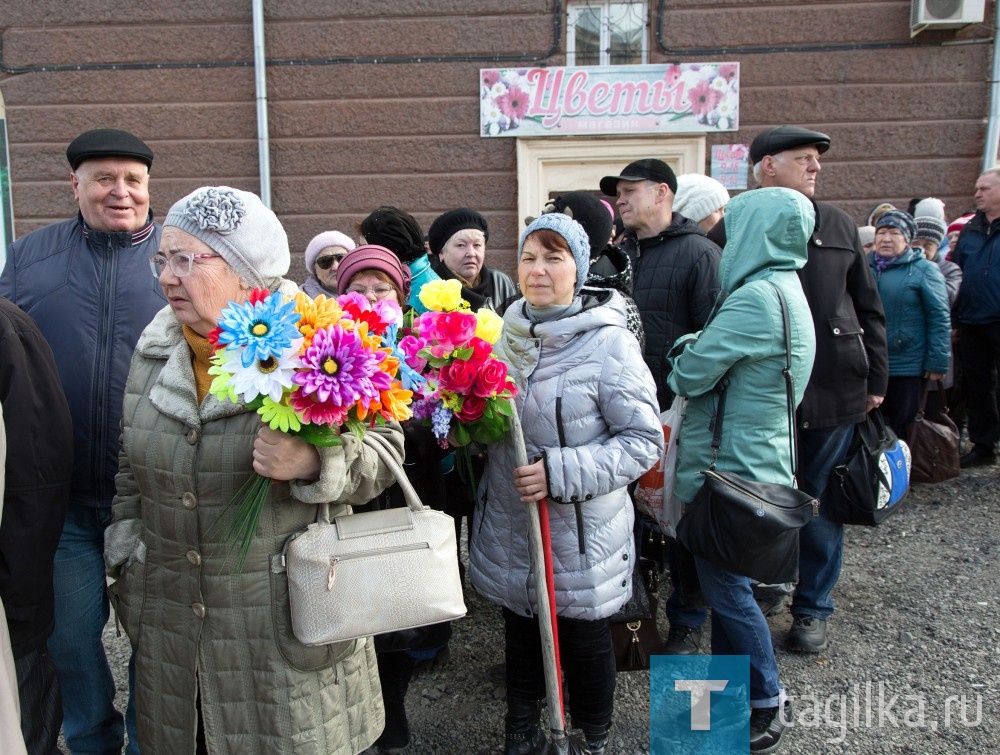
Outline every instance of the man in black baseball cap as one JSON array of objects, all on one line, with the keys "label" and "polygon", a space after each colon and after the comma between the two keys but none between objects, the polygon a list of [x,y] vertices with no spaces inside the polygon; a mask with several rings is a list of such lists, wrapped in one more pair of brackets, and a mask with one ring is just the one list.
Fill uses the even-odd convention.
[{"label": "man in black baseball cap", "polygon": [[607,196],[616,196],[616,191],[619,181],[638,181],[647,180],[666,184],[672,192],[676,193],[677,181],[674,171],[663,161],[653,158],[647,158],[635,161],[626,166],[621,175],[617,176],[607,176],[601,179],[600,184],[601,191]]},{"label": "man in black baseball cap", "polygon": [[[647,158],[631,162],[618,176],[605,176],[599,184],[603,193],[612,197],[627,231],[621,245],[632,260],[635,269],[633,294],[646,335],[644,359],[655,381],[661,410],[669,409],[674,397],[667,384],[670,369],[665,356],[677,338],[704,328],[718,293],[718,272],[721,250],[695,222],[672,210],[678,183],[674,171],[661,159]],[[701,630],[706,618],[706,610],[685,601],[672,546],[669,552],[673,590],[665,606],[670,626],[663,653],[688,655],[698,653],[701,645]]]},{"label": "man in black baseball cap", "polygon": [[143,329],[167,300],[151,274],[148,259],[158,252],[161,230],[150,212],[149,171],[154,153],[141,139],[126,131],[102,127],[78,135],[65,152],[71,169],[69,177],[78,210],[73,217],[32,231],[12,243],[0,279],[0,294],[14,302],[37,322],[53,352],[72,420],[75,451],[68,505],[52,567],[50,617],[55,615],[42,644],[46,652],[31,669],[18,659],[18,678],[30,679],[30,689],[46,691],[55,702],[52,713],[25,705],[38,736],[26,735],[30,752],[54,752],[61,722],[67,748],[70,752],[121,752],[127,727],[130,753],[137,752],[134,705],[129,708],[125,720],[114,704],[115,692],[101,636],[109,613],[103,557],[105,527],[110,523],[117,467],[124,388],[134,348]]}]

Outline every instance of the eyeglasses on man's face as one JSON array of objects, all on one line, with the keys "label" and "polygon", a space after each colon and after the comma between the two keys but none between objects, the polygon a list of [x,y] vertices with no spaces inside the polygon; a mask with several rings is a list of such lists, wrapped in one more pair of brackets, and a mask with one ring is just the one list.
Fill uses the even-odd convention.
[{"label": "eyeglasses on man's face", "polygon": [[159,253],[149,258],[150,267],[155,278],[159,278],[165,268],[169,266],[174,275],[178,277],[185,277],[191,274],[194,262],[198,260],[219,257],[220,255],[213,253],[193,253],[179,252],[168,257]]},{"label": "eyeglasses on man's face", "polygon": [[339,265],[345,255],[327,255],[317,259],[315,262],[315,266],[323,270],[327,270],[335,265]]},{"label": "eyeglasses on man's face", "polygon": [[391,286],[385,285],[380,285],[373,287],[367,287],[359,285],[352,285],[347,289],[348,293],[355,293],[366,297],[370,293],[380,300],[385,298],[392,294],[394,290]]}]

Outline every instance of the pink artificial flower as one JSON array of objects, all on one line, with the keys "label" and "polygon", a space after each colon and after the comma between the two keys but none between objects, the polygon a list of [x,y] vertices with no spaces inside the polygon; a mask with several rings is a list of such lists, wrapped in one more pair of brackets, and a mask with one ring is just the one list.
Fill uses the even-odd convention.
[{"label": "pink artificial flower", "polygon": [[407,364],[413,369],[418,372],[423,372],[427,364],[426,360],[418,356],[419,351],[426,347],[427,343],[426,339],[412,335],[406,335],[399,341],[398,346],[399,350],[405,355]]},{"label": "pink artificial flower", "polygon": [[709,82],[705,81],[701,81],[690,89],[688,96],[691,106],[692,114],[700,118],[707,116],[709,112],[715,109],[721,98],[721,92],[712,88]]},{"label": "pink artificial flower", "polygon": [[477,372],[476,368],[467,361],[463,360],[456,360],[441,367],[439,374],[440,388],[457,394],[464,395],[470,392],[475,381]]},{"label": "pink artificial flower", "polygon": [[379,300],[372,304],[366,297],[354,292],[349,292],[337,298],[338,303],[349,318],[359,323],[364,322],[368,324],[368,332],[377,335],[384,335],[389,326],[397,322],[401,314],[401,309],[397,303],[387,300]]},{"label": "pink artificial flower", "polygon": [[468,348],[472,348],[473,352],[468,358],[468,361],[477,368],[486,363],[492,354],[492,345],[487,341],[478,337],[473,337],[468,344]]},{"label": "pink artificial flower", "polygon": [[467,343],[475,334],[477,323],[476,315],[467,312],[453,311],[455,312],[428,312],[421,315],[417,327],[422,337],[432,342],[436,342],[432,350],[435,356],[446,356],[456,349]]},{"label": "pink artificial flower", "polygon": [[489,398],[502,391],[507,379],[507,364],[498,359],[490,358],[479,368],[473,388],[473,394],[478,397]]},{"label": "pink artificial flower", "polygon": [[519,87],[513,86],[503,95],[497,99],[497,104],[503,114],[510,118],[512,122],[517,123],[521,121],[527,114],[529,106],[529,96]]},{"label": "pink artificial flower", "polygon": [[469,395],[464,397],[462,409],[454,415],[461,422],[472,422],[480,419],[483,415],[487,402],[485,398],[473,395]]}]

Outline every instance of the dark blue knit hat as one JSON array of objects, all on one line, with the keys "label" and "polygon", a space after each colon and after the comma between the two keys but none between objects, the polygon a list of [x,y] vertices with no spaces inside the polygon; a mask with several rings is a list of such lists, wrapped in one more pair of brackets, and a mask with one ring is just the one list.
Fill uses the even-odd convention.
[{"label": "dark blue knit hat", "polygon": [[903,235],[908,245],[917,233],[916,225],[912,216],[907,212],[896,209],[885,212],[878,220],[875,225],[876,231],[880,228],[889,227],[898,229]]}]

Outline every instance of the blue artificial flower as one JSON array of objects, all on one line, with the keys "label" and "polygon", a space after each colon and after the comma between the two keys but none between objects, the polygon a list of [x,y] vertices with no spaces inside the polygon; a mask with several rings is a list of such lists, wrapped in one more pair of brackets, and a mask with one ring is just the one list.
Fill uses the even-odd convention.
[{"label": "blue artificial flower", "polygon": [[242,348],[241,359],[243,367],[248,367],[256,361],[278,356],[291,346],[293,339],[302,337],[296,326],[302,315],[295,311],[295,301],[284,303],[280,292],[275,292],[262,301],[253,302],[249,301],[241,305],[230,304],[223,312],[219,324],[220,330],[219,343],[231,349]]},{"label": "blue artificial flower", "polygon": [[406,360],[407,356],[399,347],[397,342],[398,322],[387,327],[382,339],[382,346],[391,349],[391,354],[399,360],[399,367],[397,375],[404,389],[419,392],[426,382],[426,378],[407,364]]},{"label": "blue artificial flower", "polygon": [[443,405],[439,405],[433,412],[431,417],[433,434],[440,440],[447,438],[453,413],[452,411]]}]

